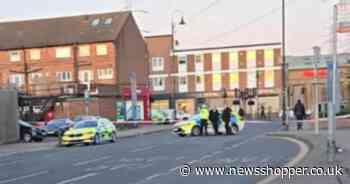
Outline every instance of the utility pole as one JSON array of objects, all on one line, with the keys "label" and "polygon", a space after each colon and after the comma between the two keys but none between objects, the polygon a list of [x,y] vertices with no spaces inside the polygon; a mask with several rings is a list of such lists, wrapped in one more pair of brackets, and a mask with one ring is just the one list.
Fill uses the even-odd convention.
[{"label": "utility pole", "polygon": [[315,98],[315,134],[319,134],[319,76],[318,67],[318,63],[320,63],[321,52],[321,48],[316,46],[314,48],[313,46],[314,56],[314,72],[313,72],[315,76],[314,76]]},{"label": "utility pole", "polygon": [[282,125],[284,125],[288,130],[288,125],[286,122],[287,117],[286,108],[287,105],[286,100],[288,98],[287,89],[287,80],[286,74],[287,76],[286,65],[286,50],[285,27],[285,0],[282,0],[282,89],[283,87],[282,92]]},{"label": "utility pole", "polygon": [[330,99],[328,99],[328,142],[327,146],[329,155],[329,161],[334,161],[335,157],[336,148],[335,131],[336,118],[335,117],[336,105],[335,107],[336,99],[336,86],[337,66],[337,24],[338,20],[337,18],[338,14],[337,9],[337,5],[334,5],[333,10],[333,60],[331,74],[332,74],[331,78],[332,84]]},{"label": "utility pole", "polygon": [[129,75],[130,86],[131,86],[130,88],[131,92],[132,108],[132,117],[133,121],[136,121],[137,119],[137,110],[136,112],[137,104],[137,89],[136,78],[136,74],[135,72],[131,72]]}]

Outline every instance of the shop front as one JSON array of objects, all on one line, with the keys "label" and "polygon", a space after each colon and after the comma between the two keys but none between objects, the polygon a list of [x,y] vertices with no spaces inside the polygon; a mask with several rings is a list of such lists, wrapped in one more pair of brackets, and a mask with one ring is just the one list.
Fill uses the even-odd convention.
[{"label": "shop front", "polygon": [[[144,87],[137,89],[137,104],[136,111],[137,111],[136,115],[136,119],[141,120],[150,120],[150,92],[148,88]],[[121,121],[122,120],[128,120],[132,119],[132,107],[131,92],[130,88],[124,88],[122,91],[122,101],[117,101],[116,108],[117,106],[117,119]]]}]

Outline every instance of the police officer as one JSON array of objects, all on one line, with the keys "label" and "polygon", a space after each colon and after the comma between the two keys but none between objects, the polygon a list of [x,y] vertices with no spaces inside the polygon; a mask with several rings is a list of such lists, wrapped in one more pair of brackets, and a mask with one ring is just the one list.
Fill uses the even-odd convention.
[{"label": "police officer", "polygon": [[202,105],[201,110],[200,108],[200,113],[199,113],[201,121],[201,129],[200,134],[203,135],[203,128],[206,136],[207,134],[208,136],[208,130],[207,132],[208,127],[208,123],[209,115],[208,107],[206,105]]}]

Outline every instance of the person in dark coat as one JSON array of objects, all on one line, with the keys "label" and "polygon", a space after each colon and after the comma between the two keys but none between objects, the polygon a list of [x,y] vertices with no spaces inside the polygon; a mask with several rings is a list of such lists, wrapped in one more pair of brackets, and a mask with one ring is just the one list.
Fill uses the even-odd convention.
[{"label": "person in dark coat", "polygon": [[216,108],[211,110],[210,111],[209,116],[209,120],[210,120],[213,126],[215,135],[219,135],[220,134],[218,130],[220,119],[220,114]]},{"label": "person in dark coat", "polygon": [[231,135],[232,133],[229,123],[230,123],[231,116],[231,112],[232,112],[231,108],[227,106],[223,111],[222,116],[222,120],[224,121],[226,133],[227,135]]},{"label": "person in dark coat", "polygon": [[303,126],[303,122],[302,122],[304,119],[306,115],[305,111],[305,107],[303,103],[302,104],[301,100],[298,100],[294,108],[294,114],[297,120],[298,120],[297,125],[297,130],[301,130]]},{"label": "person in dark coat", "polygon": [[261,109],[260,115],[262,119],[266,119],[265,108],[264,104],[263,106],[262,104]]}]

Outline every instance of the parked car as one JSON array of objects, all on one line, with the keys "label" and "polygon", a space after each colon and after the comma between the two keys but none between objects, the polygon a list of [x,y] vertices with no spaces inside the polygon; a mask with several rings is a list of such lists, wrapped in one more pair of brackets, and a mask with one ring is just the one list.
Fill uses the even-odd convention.
[{"label": "parked car", "polygon": [[84,115],[80,115],[75,117],[74,117],[73,121],[76,122],[78,122],[84,120],[96,120],[100,118],[99,116],[92,116]]},{"label": "parked car", "polygon": [[73,126],[74,122],[67,118],[63,118],[65,119],[56,119],[49,121],[45,127],[45,131],[46,130],[48,135],[51,136],[58,136],[60,132],[68,130],[69,128]]},{"label": "parked car", "polygon": [[115,142],[117,138],[117,131],[114,125],[110,120],[103,118],[97,118],[99,119],[83,120],[75,123],[74,126],[64,133],[62,140],[62,145],[67,146],[73,145],[76,144],[83,144],[87,145],[94,144],[100,144],[104,142]]},{"label": "parked car", "polygon": [[47,134],[45,130],[40,128],[36,128],[34,127],[30,124],[21,120],[18,121],[18,122],[20,134],[20,140],[24,141],[24,142],[28,143],[33,141],[40,142],[47,136]]}]

